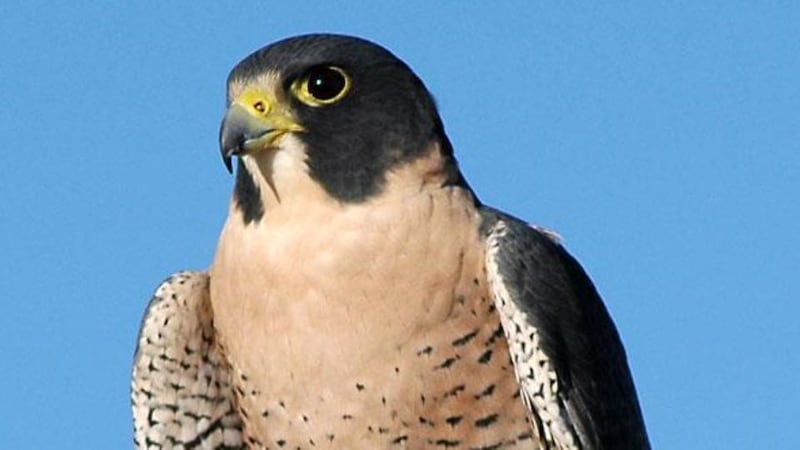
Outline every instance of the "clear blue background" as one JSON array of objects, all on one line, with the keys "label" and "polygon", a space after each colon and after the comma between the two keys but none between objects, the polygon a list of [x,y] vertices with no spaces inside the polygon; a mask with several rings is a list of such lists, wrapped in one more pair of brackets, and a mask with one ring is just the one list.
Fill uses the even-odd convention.
[{"label": "clear blue background", "polygon": [[0,448],[130,448],[129,373],[140,316],[154,286],[178,269],[207,267],[224,219],[232,183],[218,156],[217,139],[228,70],[242,57],[266,43],[302,32],[331,31],[360,35],[382,43],[408,62],[435,94],[465,174],[485,202],[558,231],[595,280],[625,340],[653,444],[664,449],[800,448],[796,430],[800,388],[798,269],[800,262],[800,9],[795,2],[621,2],[616,6],[591,6],[586,2],[492,2],[492,6],[452,2],[405,1],[403,6],[365,2],[206,2],[198,9],[193,2],[26,2],[21,6],[0,5],[0,288]]}]

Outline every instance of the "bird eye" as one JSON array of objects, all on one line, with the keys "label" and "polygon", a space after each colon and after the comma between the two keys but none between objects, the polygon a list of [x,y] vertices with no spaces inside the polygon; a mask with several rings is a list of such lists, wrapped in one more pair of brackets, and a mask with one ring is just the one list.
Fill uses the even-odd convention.
[{"label": "bird eye", "polygon": [[338,67],[330,66],[319,66],[313,68],[293,86],[293,90],[298,99],[311,106],[319,106],[332,104],[340,100],[348,91],[350,87],[350,79],[346,72]]}]

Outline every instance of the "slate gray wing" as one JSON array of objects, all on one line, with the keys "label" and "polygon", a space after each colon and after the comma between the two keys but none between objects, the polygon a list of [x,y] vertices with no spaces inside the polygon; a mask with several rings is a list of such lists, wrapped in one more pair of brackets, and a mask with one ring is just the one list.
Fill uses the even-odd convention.
[{"label": "slate gray wing", "polygon": [[622,343],[614,325],[594,286],[579,264],[560,244],[552,234],[531,227],[517,219],[484,207],[482,230],[485,234],[487,246],[487,274],[493,297],[505,331],[523,399],[530,412],[531,421],[545,448],[582,449],[648,449],[649,445],[643,419]]},{"label": "slate gray wing", "polygon": [[149,304],[142,321],[133,367],[131,393],[134,427],[134,441],[137,449],[234,449],[245,448],[242,442],[242,425],[234,404],[233,393],[228,380],[227,365],[216,344],[209,295],[209,276],[201,272],[180,272],[167,279],[159,286]]}]

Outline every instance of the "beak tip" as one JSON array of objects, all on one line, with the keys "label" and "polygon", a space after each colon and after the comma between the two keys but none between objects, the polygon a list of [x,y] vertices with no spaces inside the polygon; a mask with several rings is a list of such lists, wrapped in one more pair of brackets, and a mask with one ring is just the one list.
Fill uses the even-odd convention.
[{"label": "beak tip", "polygon": [[226,168],[229,174],[232,174],[233,170],[232,169],[232,158],[229,156],[223,156],[223,161]]}]

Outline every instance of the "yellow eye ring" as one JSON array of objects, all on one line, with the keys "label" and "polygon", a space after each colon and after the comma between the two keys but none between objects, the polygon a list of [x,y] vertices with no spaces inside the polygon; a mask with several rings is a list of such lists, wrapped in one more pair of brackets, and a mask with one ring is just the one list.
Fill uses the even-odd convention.
[{"label": "yellow eye ring", "polygon": [[341,100],[348,92],[351,86],[351,81],[350,77],[343,69],[333,66],[315,66],[309,70],[306,74],[293,83],[291,89],[294,95],[302,102],[310,106],[316,107],[333,104]]}]

